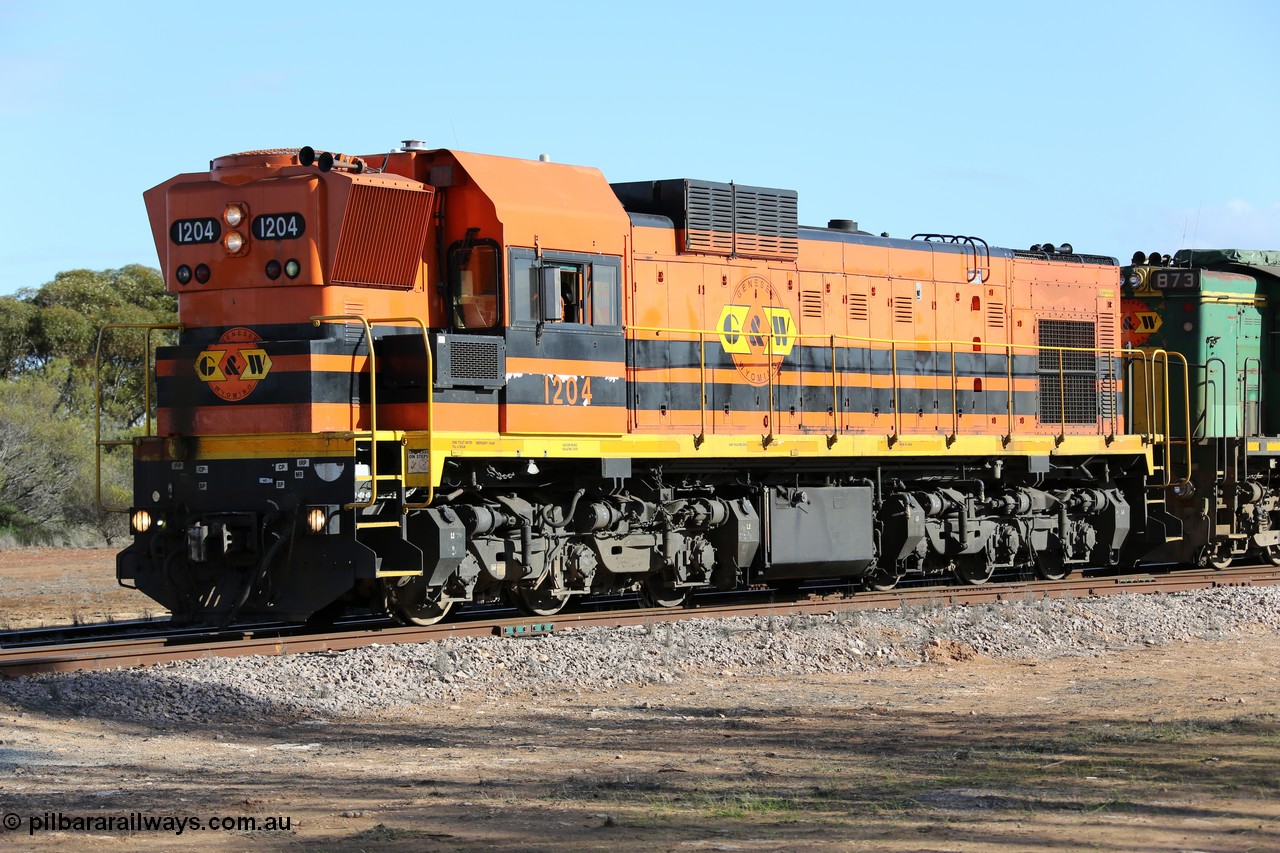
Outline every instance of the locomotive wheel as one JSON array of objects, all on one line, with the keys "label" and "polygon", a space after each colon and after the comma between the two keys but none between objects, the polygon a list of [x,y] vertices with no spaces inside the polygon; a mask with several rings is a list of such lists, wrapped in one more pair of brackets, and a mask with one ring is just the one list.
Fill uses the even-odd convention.
[{"label": "locomotive wheel", "polygon": [[1276,566],[1280,566],[1280,546],[1266,546],[1264,549],[1263,554],[1266,560],[1271,564]]},{"label": "locomotive wheel", "polygon": [[646,575],[639,592],[641,601],[648,607],[674,608],[682,606],[687,602],[689,595],[689,588],[667,588],[663,582],[663,577],[661,573],[651,573]]},{"label": "locomotive wheel", "polygon": [[562,597],[557,596],[551,588],[551,576],[549,573],[533,588],[522,586],[516,587],[513,592],[514,604],[526,615],[543,617],[554,616],[564,609],[569,600],[568,596]]},{"label": "locomotive wheel", "polygon": [[957,558],[955,570],[955,577],[962,583],[968,585],[983,585],[991,578],[995,567],[982,556],[978,555],[963,555]]},{"label": "locomotive wheel", "polygon": [[1224,541],[1212,541],[1201,547],[1197,562],[1201,565],[1214,568],[1216,570],[1224,570],[1230,566],[1233,558],[1228,544]]},{"label": "locomotive wheel", "polygon": [[424,627],[438,623],[446,617],[452,608],[453,601],[441,601],[444,595],[443,587],[431,588],[424,577],[405,578],[403,583],[388,581],[386,586],[388,602],[393,615],[405,623]]},{"label": "locomotive wheel", "polygon": [[879,567],[875,567],[868,570],[861,578],[861,585],[863,589],[870,591],[888,591],[894,588],[901,577],[891,571]]},{"label": "locomotive wheel", "polygon": [[1034,575],[1041,580],[1062,580],[1071,574],[1071,568],[1065,565],[1060,556],[1051,554],[1040,554],[1036,556],[1034,567]]}]

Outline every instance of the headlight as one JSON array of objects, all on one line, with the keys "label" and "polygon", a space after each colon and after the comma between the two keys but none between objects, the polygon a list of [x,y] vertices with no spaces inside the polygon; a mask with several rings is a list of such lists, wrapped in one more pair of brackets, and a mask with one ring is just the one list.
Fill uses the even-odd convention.
[{"label": "headlight", "polygon": [[296,279],[300,272],[300,265],[298,261],[294,259],[290,259],[286,261],[284,269],[286,276],[291,279]]},{"label": "headlight", "polygon": [[238,204],[231,204],[225,208],[223,217],[226,224],[233,228],[239,225],[245,216],[243,210]]},{"label": "headlight", "polygon": [[227,251],[232,254],[236,254],[243,248],[244,242],[243,236],[237,231],[230,231],[224,239],[224,245]]},{"label": "headlight", "polygon": [[136,510],[131,517],[131,527],[134,533],[145,533],[150,530],[153,522],[153,518],[149,512],[145,510]]},{"label": "headlight", "polygon": [[1138,287],[1141,283],[1141,276],[1137,271],[1133,271],[1128,275],[1127,283],[1132,287]]},{"label": "headlight", "polygon": [[324,508],[316,507],[309,510],[307,517],[307,525],[311,532],[318,533],[325,529],[327,518],[327,514]]},{"label": "headlight", "polygon": [[326,506],[313,506],[306,509],[305,516],[306,531],[311,534],[334,534],[338,532],[338,522],[340,506],[336,505],[328,505]]}]

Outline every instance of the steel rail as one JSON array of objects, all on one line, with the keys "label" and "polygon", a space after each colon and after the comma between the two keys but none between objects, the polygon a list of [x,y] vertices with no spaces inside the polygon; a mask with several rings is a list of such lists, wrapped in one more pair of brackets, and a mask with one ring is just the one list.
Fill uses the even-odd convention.
[{"label": "steel rail", "polygon": [[965,606],[1142,593],[1165,593],[1214,588],[1280,585],[1280,567],[1246,566],[1224,570],[1072,577],[1061,581],[1027,581],[978,586],[921,587],[887,591],[820,595],[798,600],[721,604],[682,609],[655,608],[566,613],[550,617],[480,617],[477,621],[439,624],[427,627],[390,627],[368,630],[282,636],[277,632],[257,636],[247,630],[239,638],[202,641],[198,638],[152,637],[140,641],[121,639],[98,643],[0,650],[0,675],[11,678],[41,673],[140,667],[190,659],[346,651],[370,645],[391,645],[430,642],[452,637],[502,636],[515,638],[540,636],[566,630],[631,626],[707,618],[726,618],[769,615],[784,616],[909,607]]}]

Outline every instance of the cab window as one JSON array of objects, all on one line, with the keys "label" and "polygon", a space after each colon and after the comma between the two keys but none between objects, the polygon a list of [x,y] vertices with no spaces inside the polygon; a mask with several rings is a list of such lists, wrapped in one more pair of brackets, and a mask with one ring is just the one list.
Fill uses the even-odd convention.
[{"label": "cab window", "polygon": [[491,329],[499,324],[499,281],[500,253],[496,242],[489,240],[469,242],[465,240],[451,246],[449,254],[451,309],[454,329],[477,330]]},{"label": "cab window", "polygon": [[617,327],[621,324],[620,295],[620,258],[570,253],[543,252],[540,260],[530,250],[512,249],[510,264],[510,316],[513,324],[559,323],[602,327]]}]

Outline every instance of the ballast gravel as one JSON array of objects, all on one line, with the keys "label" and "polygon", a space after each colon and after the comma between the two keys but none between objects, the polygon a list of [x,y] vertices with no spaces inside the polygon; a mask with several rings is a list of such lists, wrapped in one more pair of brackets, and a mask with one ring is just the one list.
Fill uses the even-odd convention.
[{"label": "ballast gravel", "polygon": [[534,695],[712,678],[858,673],[879,668],[961,660],[979,656],[1014,660],[1081,656],[1196,639],[1217,640],[1250,632],[1280,630],[1280,587],[1218,589],[1175,594],[1014,602],[968,607],[916,607],[885,611],[844,611],[823,615],[690,620],[629,628],[573,630],[532,639],[469,638],[414,645],[376,646],[345,652],[270,657],[218,658],[179,662],[148,669],[42,675],[0,683],[0,702],[48,713],[82,714],[152,725],[175,725],[226,722],[331,720],[399,706],[447,704],[478,696]]}]

